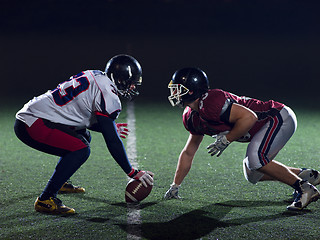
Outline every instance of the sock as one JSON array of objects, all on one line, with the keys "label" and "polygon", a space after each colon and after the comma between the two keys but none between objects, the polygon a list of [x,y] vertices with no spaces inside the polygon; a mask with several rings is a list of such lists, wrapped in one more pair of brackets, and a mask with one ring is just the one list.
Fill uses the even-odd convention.
[{"label": "sock", "polygon": [[296,182],[292,185],[291,186],[300,193],[302,192],[301,185],[305,183],[306,182],[308,181],[303,180],[299,181],[301,180],[296,180]]},{"label": "sock", "polygon": [[298,176],[305,170],[307,170],[307,168],[301,168],[300,172],[299,172]]},{"label": "sock", "polygon": [[47,184],[44,190],[40,196],[40,200],[45,200],[50,198],[51,197],[56,197],[58,192],[62,186],[80,167],[88,158],[90,154],[90,148],[88,147],[72,152],[71,152],[60,158],[60,159],[57,165],[53,174]]}]

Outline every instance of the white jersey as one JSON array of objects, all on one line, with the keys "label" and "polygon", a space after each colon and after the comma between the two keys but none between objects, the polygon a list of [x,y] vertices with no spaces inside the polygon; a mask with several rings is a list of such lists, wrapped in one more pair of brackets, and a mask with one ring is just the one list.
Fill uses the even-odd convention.
[{"label": "white jersey", "polygon": [[32,99],[16,114],[16,118],[31,126],[38,118],[42,118],[54,122],[76,127],[78,129],[87,128],[97,122],[95,112],[98,112],[116,119],[121,111],[121,103],[117,93],[117,89],[114,83],[109,79],[105,73],[97,70],[88,70],[71,77],[68,81],[59,84],[57,88]]}]

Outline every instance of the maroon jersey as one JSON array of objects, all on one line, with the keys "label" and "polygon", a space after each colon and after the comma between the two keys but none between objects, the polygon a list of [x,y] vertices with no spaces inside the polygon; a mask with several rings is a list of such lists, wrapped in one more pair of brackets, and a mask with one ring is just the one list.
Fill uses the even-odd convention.
[{"label": "maroon jersey", "polygon": [[256,99],[245,97],[240,97],[231,93],[218,89],[211,89],[201,97],[199,104],[199,112],[194,111],[190,107],[186,107],[183,116],[183,122],[185,127],[191,134],[198,135],[207,135],[211,136],[226,131],[230,131],[234,125],[229,122],[231,107],[234,102],[250,109],[257,114],[258,120],[250,130],[247,135],[242,137],[239,141],[250,141],[251,139],[261,128],[264,125],[283,108],[284,104],[272,100],[266,101],[261,101]]}]

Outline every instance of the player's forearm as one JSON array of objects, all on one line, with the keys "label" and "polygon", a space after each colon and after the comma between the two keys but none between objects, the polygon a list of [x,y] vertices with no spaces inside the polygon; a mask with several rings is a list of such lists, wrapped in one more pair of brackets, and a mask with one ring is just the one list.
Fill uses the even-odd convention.
[{"label": "player's forearm", "polygon": [[116,161],[126,174],[130,173],[130,172],[132,169],[132,167],[128,159],[126,154],[125,149],[121,140],[120,139],[117,141],[108,141],[107,144],[108,149],[110,153],[114,159]]},{"label": "player's forearm", "polygon": [[230,142],[232,142],[237,140],[243,136],[245,136],[254,125],[256,123],[257,119],[255,115],[250,115],[238,120],[235,124],[231,131],[226,135],[227,140]]},{"label": "player's forearm", "polygon": [[190,170],[191,168],[193,158],[194,157],[189,155],[183,150],[180,155],[174,179],[174,183],[178,185],[180,185],[183,181],[186,176]]},{"label": "player's forearm", "polygon": [[98,123],[110,153],[115,160],[120,166],[127,175],[132,169],[132,167],[127,157],[127,155],[125,149],[121,140],[117,132],[115,124],[113,120],[107,117],[101,116],[97,116]]},{"label": "player's forearm", "polygon": [[254,125],[258,119],[256,114],[251,110],[245,107],[238,104],[233,104],[231,110],[230,116],[229,118],[229,122],[234,125],[231,131],[227,134],[226,135],[227,140],[230,142],[236,141],[237,140],[243,136],[245,136],[248,132]]},{"label": "player's forearm", "polygon": [[178,185],[180,185],[188,173],[191,167],[193,159],[196,153],[203,138],[203,136],[201,135],[194,135],[190,134],[188,138],[187,142],[180,154],[174,179],[174,183]]}]

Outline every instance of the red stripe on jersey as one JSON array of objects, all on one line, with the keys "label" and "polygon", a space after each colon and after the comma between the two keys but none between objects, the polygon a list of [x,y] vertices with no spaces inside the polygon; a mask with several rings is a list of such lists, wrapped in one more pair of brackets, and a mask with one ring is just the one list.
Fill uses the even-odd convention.
[{"label": "red stripe on jersey", "polygon": [[96,111],[95,112],[96,115],[102,116],[110,118],[114,120],[116,119],[118,114],[120,113],[117,113],[121,111],[119,110],[117,110],[112,113],[111,114],[105,113],[100,112]]},{"label": "red stripe on jersey", "polygon": [[107,114],[105,114],[101,112],[95,111],[95,114],[101,116],[109,117],[109,115]]}]

